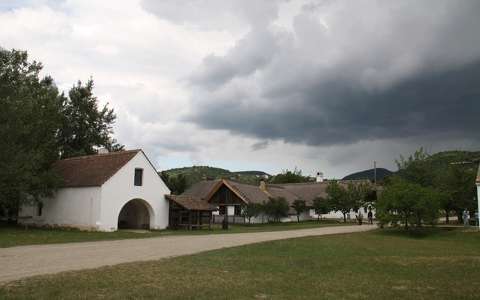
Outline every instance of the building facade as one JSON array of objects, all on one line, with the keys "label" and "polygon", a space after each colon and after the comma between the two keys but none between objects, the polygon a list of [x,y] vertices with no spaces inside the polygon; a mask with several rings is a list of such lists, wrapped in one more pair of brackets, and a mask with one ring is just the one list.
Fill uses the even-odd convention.
[{"label": "building facade", "polygon": [[133,150],[77,157],[61,160],[54,164],[54,168],[62,179],[62,185],[52,196],[32,205],[24,205],[19,212],[19,222],[43,226],[50,226],[71,227],[88,230],[114,231],[120,228],[145,229],[165,229],[168,225],[169,204],[165,197],[170,191],[158,175],[156,170],[142,150]]}]

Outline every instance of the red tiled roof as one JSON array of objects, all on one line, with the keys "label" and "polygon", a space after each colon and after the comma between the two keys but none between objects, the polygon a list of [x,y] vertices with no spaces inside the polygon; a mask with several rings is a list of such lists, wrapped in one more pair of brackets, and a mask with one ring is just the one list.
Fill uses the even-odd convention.
[{"label": "red tiled roof", "polygon": [[61,187],[77,187],[100,186],[104,183],[137,154],[140,150],[135,150],[124,151],[76,157],[60,160],[53,164],[53,168],[63,180]]},{"label": "red tiled roof", "polygon": [[165,195],[166,198],[174,202],[188,210],[210,211],[213,211],[217,210],[217,207],[207,202],[206,200],[202,200],[191,196],[183,195]]}]

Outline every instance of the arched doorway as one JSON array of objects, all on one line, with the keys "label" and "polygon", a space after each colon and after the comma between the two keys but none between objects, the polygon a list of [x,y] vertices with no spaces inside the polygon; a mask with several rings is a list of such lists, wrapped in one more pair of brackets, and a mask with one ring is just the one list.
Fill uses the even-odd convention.
[{"label": "arched doorway", "polygon": [[150,229],[150,221],[151,215],[148,203],[143,200],[139,199],[133,199],[126,203],[122,208],[119,214],[118,221],[118,229]]}]

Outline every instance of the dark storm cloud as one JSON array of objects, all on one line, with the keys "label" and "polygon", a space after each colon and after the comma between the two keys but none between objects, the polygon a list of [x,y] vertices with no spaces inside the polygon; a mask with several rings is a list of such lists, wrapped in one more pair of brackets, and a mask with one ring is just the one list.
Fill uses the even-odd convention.
[{"label": "dark storm cloud", "polygon": [[[269,27],[251,32],[224,56],[209,56],[190,79],[195,91],[192,101],[194,108],[189,120],[205,128],[214,129],[225,129],[238,134],[312,145],[349,144],[366,140],[416,138],[420,141],[442,138],[452,140],[461,138],[480,142],[478,123],[480,112],[480,20],[480,2],[474,1],[451,2],[447,1],[426,1],[421,3],[377,2],[360,2],[357,7],[349,7],[352,2],[335,7],[318,8],[319,12],[309,6],[294,18],[292,32],[274,31]],[[322,9],[334,11],[322,19]]]},{"label": "dark storm cloud", "polygon": [[367,139],[385,139],[430,136],[442,136],[446,138],[456,138],[461,137],[480,140],[478,132],[478,121],[480,114],[480,62],[449,71],[421,74],[385,91],[377,92],[367,92],[350,87],[349,82],[332,81],[306,90],[299,97],[303,100],[292,107],[280,110],[251,111],[249,107],[217,104],[199,109],[194,120],[206,127],[228,129],[234,132],[252,135],[264,138],[283,139],[290,142],[298,142],[316,145],[345,144]]},{"label": "dark storm cloud", "polygon": [[259,141],[261,142],[254,143],[251,147],[252,150],[255,151],[266,149],[268,147],[269,143],[268,141]]}]

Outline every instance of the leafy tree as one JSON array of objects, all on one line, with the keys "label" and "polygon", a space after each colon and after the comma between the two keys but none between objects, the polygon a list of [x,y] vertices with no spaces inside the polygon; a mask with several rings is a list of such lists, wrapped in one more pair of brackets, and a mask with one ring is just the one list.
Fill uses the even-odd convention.
[{"label": "leafy tree", "polygon": [[75,156],[94,154],[97,152],[96,148],[102,147],[106,148],[110,151],[116,151],[123,150],[123,146],[119,144],[112,136],[113,132],[113,125],[116,118],[113,109],[108,108],[107,104],[100,109],[98,105],[98,101],[93,92],[94,84],[92,78],[84,85],[79,81],[70,89],[68,98],[63,97],[63,123],[59,133],[61,147],[61,154],[63,158]]},{"label": "leafy tree", "polygon": [[0,150],[0,208],[10,217],[15,217],[22,202],[38,201],[41,197],[50,195],[58,183],[59,178],[49,169],[53,162],[58,159],[59,147],[57,136],[58,129],[61,125],[61,97],[51,77],[40,78],[41,64],[35,61],[29,62],[27,52],[13,50],[7,51],[0,48],[0,139],[2,143]]},{"label": "leafy tree", "polygon": [[406,229],[414,225],[419,228],[424,224],[433,224],[437,218],[440,206],[441,196],[437,191],[431,188],[423,187],[419,184],[411,183],[401,178],[397,178],[392,180],[383,192],[377,203],[377,218],[382,224],[390,224],[394,226],[398,224],[403,224]]},{"label": "leafy tree", "polygon": [[315,211],[315,212],[318,216],[318,222],[320,219],[321,214],[327,214],[332,210],[327,199],[320,197],[316,197],[313,201],[313,207]]},{"label": "leafy tree", "polygon": [[274,219],[275,222],[280,222],[281,218],[284,217],[288,217],[289,205],[286,199],[282,197],[278,197],[276,198],[269,198],[268,202],[265,205],[265,212]]},{"label": "leafy tree", "polygon": [[397,164],[399,169],[397,176],[411,183],[419,184],[424,187],[432,188],[440,192],[442,197],[441,207],[445,212],[447,224],[448,223],[451,210],[455,212],[461,222],[462,218],[462,211],[466,208],[472,211],[476,210],[475,195],[475,176],[476,170],[480,156],[480,152],[454,151],[447,151],[429,155],[421,148],[407,159],[401,157]]},{"label": "leafy tree", "polygon": [[333,181],[329,183],[326,191],[328,195],[327,199],[329,204],[334,211],[338,211],[342,212],[345,224],[346,222],[346,216],[354,206],[351,200],[352,198],[348,195],[347,190],[336,181]]},{"label": "leafy tree", "polygon": [[441,208],[445,211],[446,223],[449,224],[449,215],[451,211],[455,211],[458,216],[462,216],[462,211],[466,208],[472,211],[476,209],[474,201],[471,200],[475,198],[476,193],[476,189],[474,184],[476,173],[473,168],[467,168],[463,165],[455,164],[451,164],[447,166],[445,171],[435,176],[435,186],[442,194]]},{"label": "leafy tree", "polygon": [[433,174],[434,176],[433,170],[429,162],[430,155],[422,148],[421,149],[416,150],[414,154],[409,156],[407,159],[402,156],[401,155],[399,160],[396,160],[398,171],[397,175],[406,180],[412,182],[419,184],[423,186],[432,186]]},{"label": "leafy tree", "polygon": [[300,222],[300,217],[301,213],[305,212],[307,209],[306,203],[305,200],[298,199],[293,202],[292,207],[296,212],[297,217],[297,221]]},{"label": "leafy tree", "polygon": [[249,223],[251,223],[251,218],[253,217],[257,217],[262,211],[262,205],[258,203],[256,203],[250,202],[242,208],[242,216],[245,218],[247,218]]},{"label": "leafy tree", "polygon": [[285,170],[280,174],[278,174],[272,177],[270,182],[275,184],[290,183],[296,183],[309,182],[310,180],[311,179],[307,176],[302,176],[302,171],[295,168],[293,171]]},{"label": "leafy tree", "polygon": [[159,173],[159,174],[161,178],[170,190],[172,194],[177,195],[181,194],[186,190],[187,186],[187,182],[186,178],[183,174],[179,174],[175,176],[170,176],[167,172],[163,171]]}]

